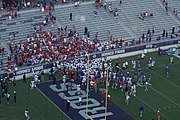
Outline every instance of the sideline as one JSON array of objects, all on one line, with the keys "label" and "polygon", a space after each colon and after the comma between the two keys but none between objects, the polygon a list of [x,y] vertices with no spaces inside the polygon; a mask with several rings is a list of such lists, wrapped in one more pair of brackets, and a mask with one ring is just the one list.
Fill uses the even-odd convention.
[{"label": "sideline", "polygon": [[[28,102],[28,103],[30,106],[28,107],[30,107],[37,113],[45,120],[47,120],[35,107],[29,102],[28,101],[27,99],[23,99],[25,98],[20,95],[22,94],[18,94],[22,97],[19,98],[22,99],[24,101]],[[30,114],[30,119],[32,119],[31,115]],[[30,88],[29,87],[29,89],[30,89]]]},{"label": "sideline", "polygon": [[35,88],[44,96],[57,108],[70,120],[73,120],[65,113],[53,102],[41,91],[38,87]]}]

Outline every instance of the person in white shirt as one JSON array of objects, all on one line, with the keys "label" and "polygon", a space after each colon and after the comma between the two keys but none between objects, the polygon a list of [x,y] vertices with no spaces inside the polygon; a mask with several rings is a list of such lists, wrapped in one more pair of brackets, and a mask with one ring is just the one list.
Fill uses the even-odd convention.
[{"label": "person in white shirt", "polygon": [[27,6],[30,7],[30,2],[27,2]]},{"label": "person in white shirt", "polygon": [[82,92],[81,91],[80,85],[77,85],[77,93],[78,95]]},{"label": "person in white shirt", "polygon": [[86,84],[86,74],[83,76],[82,85]]},{"label": "person in white shirt", "polygon": [[7,93],[7,97],[6,95],[7,99],[7,103],[9,104],[10,98],[10,93]]},{"label": "person in white shirt", "polygon": [[141,59],[144,59],[145,55],[144,52],[141,56]]},{"label": "person in white shirt", "polygon": [[143,91],[148,91],[148,82],[145,82],[145,90]]},{"label": "person in white shirt", "polygon": [[29,112],[28,109],[25,109],[25,113],[24,114],[26,118],[26,120],[29,120],[30,118]]},{"label": "person in white shirt", "polygon": [[128,64],[127,60],[125,63],[126,67],[127,70]]},{"label": "person in white shirt", "polygon": [[74,5],[75,5],[75,7],[79,6],[80,2],[78,1],[76,1]]},{"label": "person in white shirt", "polygon": [[125,100],[125,103],[128,105],[130,97],[127,93]]},{"label": "person in white shirt", "polygon": [[130,95],[133,95],[134,88],[133,85],[131,86]]},{"label": "person in white shirt", "polygon": [[90,83],[90,88],[93,89],[94,89],[94,84],[95,82],[91,80]]},{"label": "person in white shirt", "polygon": [[40,79],[39,81],[38,76],[36,73],[34,76],[34,82],[37,83],[35,84],[40,83]]},{"label": "person in white shirt", "polygon": [[82,98],[83,97],[79,96],[79,103],[80,107],[82,103]]},{"label": "person in white shirt", "polygon": [[45,10],[44,11],[44,7],[43,8],[42,6],[41,11],[43,14]]},{"label": "person in white shirt", "polygon": [[66,82],[66,75],[64,73],[63,78],[63,84],[67,83]]},{"label": "person in white shirt", "polygon": [[136,85],[133,85],[133,95],[135,98],[136,94]]},{"label": "person in white shirt", "polygon": [[35,80],[32,80],[30,85],[31,89],[35,88],[36,86],[36,85],[34,81]]},{"label": "person in white shirt", "polygon": [[126,64],[124,62],[122,65],[123,70],[127,69],[126,68]]}]

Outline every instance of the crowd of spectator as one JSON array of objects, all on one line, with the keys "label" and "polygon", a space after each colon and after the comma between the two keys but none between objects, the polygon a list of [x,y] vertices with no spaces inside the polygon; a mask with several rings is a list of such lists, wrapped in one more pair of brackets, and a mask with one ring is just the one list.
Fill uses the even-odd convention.
[{"label": "crowd of spectator", "polygon": [[[80,37],[78,32],[74,29],[68,29],[67,26],[64,28],[58,28],[58,29],[57,33],[45,32],[44,33],[41,26],[34,28],[34,33],[32,37],[28,36],[27,41],[23,43],[22,41],[21,41],[13,46],[10,42],[9,44],[9,48],[11,52],[11,55],[8,55],[8,68],[9,72],[13,69],[18,69],[16,68],[25,65],[27,66],[32,65],[43,63],[50,63],[54,61],[61,60],[66,60],[71,58],[75,58],[84,56],[88,54],[88,51],[92,53],[95,52],[101,52],[107,50],[124,47],[125,46],[129,46],[146,42],[151,42],[151,36],[153,36],[155,29],[153,28],[148,30],[146,34],[142,34],[142,36],[137,40],[125,41],[121,39],[117,40],[115,39],[111,36],[109,40],[107,41],[102,41],[98,40],[98,35],[94,40],[90,40],[90,36],[87,34],[88,32],[87,28],[85,28],[85,34],[81,37]],[[162,38],[166,36],[166,31],[164,30],[163,29]],[[13,55],[13,58],[10,57]]]}]

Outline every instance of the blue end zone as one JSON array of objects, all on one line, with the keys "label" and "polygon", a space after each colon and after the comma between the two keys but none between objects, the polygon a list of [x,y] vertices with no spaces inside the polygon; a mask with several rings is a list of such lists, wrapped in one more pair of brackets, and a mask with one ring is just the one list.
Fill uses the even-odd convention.
[{"label": "blue end zone", "polygon": [[[63,85],[59,80],[56,84],[58,85],[52,85],[51,82],[42,83],[38,85],[37,84],[38,89],[42,91],[46,96],[70,118],[73,120],[82,120],[89,119],[86,115],[86,96],[85,87],[83,88],[82,89],[81,95],[82,99],[82,103],[83,104],[79,105],[79,99],[78,101],[79,96],[77,93],[77,88],[75,84],[74,83],[72,91],[68,91],[66,85]],[[103,120],[104,118],[104,111],[105,111],[104,107],[104,103],[101,103],[101,95],[94,92],[90,92],[89,101],[88,100],[89,106],[88,114],[94,119],[92,120]],[[116,105],[111,102],[109,106],[108,104],[107,119],[110,120],[132,120],[134,119]],[[70,108],[69,112],[67,111],[66,106],[67,100],[70,100]]]}]

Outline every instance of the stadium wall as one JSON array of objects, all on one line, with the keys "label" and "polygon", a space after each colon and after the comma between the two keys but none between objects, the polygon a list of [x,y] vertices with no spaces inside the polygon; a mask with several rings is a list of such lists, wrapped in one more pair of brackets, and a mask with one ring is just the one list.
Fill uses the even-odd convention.
[{"label": "stadium wall", "polygon": [[[132,52],[121,54],[110,56],[107,57],[107,60],[112,59],[116,59],[120,57],[121,58],[125,57],[132,56],[144,53],[146,51],[148,53],[153,52],[157,52],[158,48],[152,48],[150,49],[146,49]],[[178,46],[178,44],[174,44],[176,45],[170,45],[161,47],[161,49],[166,50],[166,49],[175,47],[176,49]]]}]

